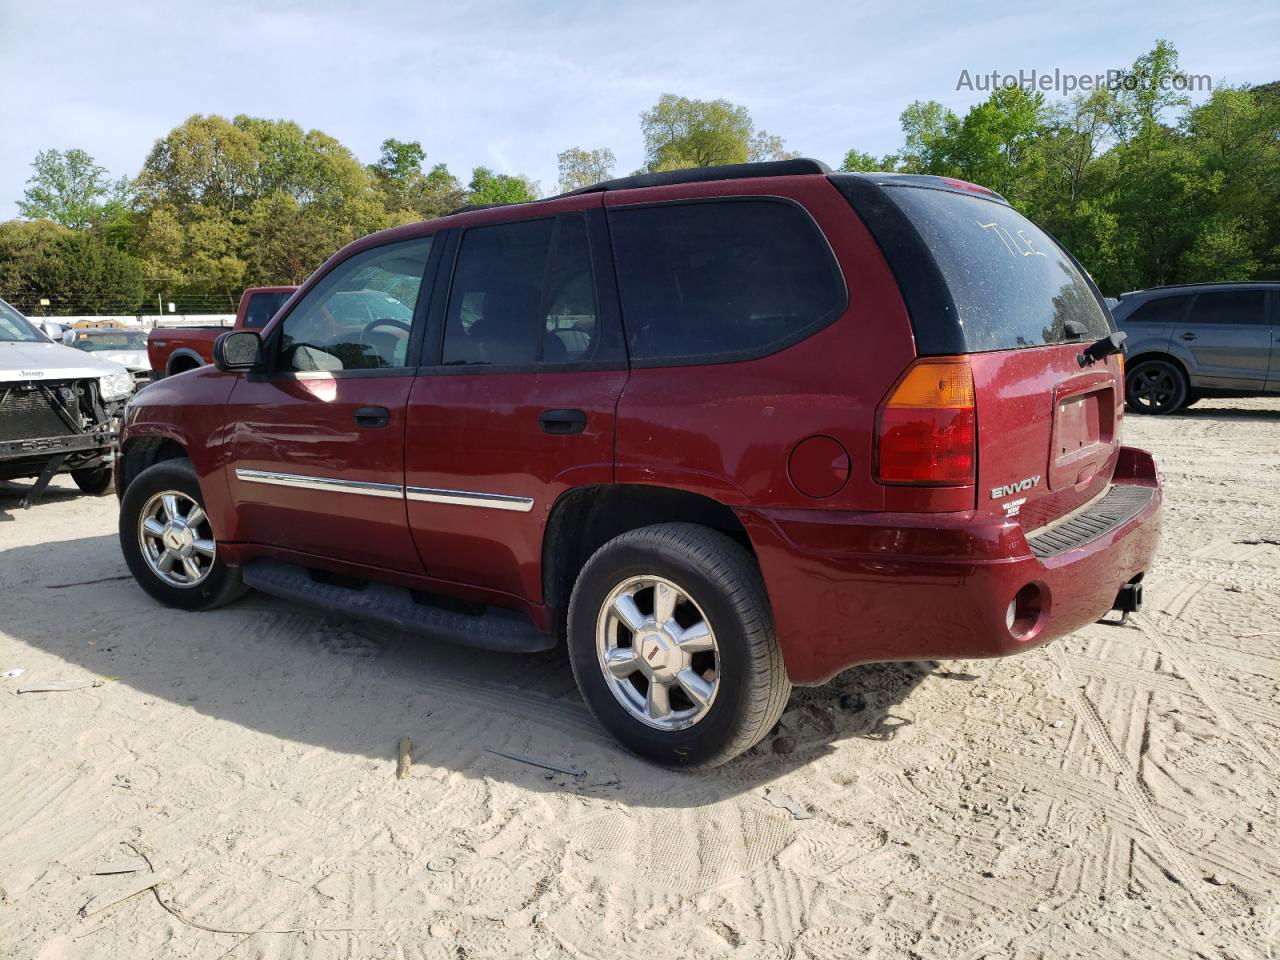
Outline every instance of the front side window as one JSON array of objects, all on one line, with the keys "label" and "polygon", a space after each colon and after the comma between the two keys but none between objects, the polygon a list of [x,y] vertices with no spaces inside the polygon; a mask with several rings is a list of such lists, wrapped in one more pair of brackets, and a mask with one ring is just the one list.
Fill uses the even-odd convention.
[{"label": "front side window", "polygon": [[1258,290],[1248,291],[1226,291],[1201,293],[1197,297],[1187,321],[1193,323],[1228,324],[1261,324],[1265,322],[1265,292]]},{"label": "front side window", "polygon": [[289,313],[282,323],[279,356],[279,369],[298,371],[333,371],[405,367],[414,312],[433,238],[424,237],[369,249],[353,256],[328,272]]},{"label": "front side window", "polygon": [[471,228],[463,236],[454,273],[446,319],[442,362],[447,365],[518,366],[583,362],[596,358],[599,341],[593,275],[585,222],[581,215],[573,215]]},{"label": "front side window", "polygon": [[826,240],[803,209],[777,200],[738,200],[646,206],[611,210],[610,222],[625,323],[633,359],[640,361],[684,361],[726,359],[782,347],[834,318],[847,302],[844,283]]}]

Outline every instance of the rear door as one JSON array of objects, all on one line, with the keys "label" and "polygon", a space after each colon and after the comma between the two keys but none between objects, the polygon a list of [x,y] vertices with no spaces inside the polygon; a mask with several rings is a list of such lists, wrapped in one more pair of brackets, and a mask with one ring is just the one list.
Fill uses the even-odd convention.
[{"label": "rear door", "polygon": [[[1105,490],[1114,471],[1123,401],[1120,360],[1114,356],[1083,369],[1078,360],[1085,347],[1111,332],[1111,322],[1096,292],[1072,258],[1049,236],[1007,204],[977,194],[904,186],[885,189],[915,227],[941,273],[957,315],[955,331],[944,349],[968,354],[974,380],[978,432],[977,509],[982,512],[1019,518],[1024,527],[1035,528],[1068,512]],[[917,328],[917,338],[926,354],[931,345]]]},{"label": "rear door", "polygon": [[1197,294],[1188,312],[1174,331],[1174,341],[1184,346],[1193,359],[1194,367],[1191,371],[1194,385],[1251,390],[1260,390],[1267,379],[1272,345],[1271,327],[1267,317],[1265,289],[1238,289],[1232,290],[1205,291]]},{"label": "rear door", "polygon": [[428,575],[535,602],[541,602],[540,565],[544,527],[557,498],[572,487],[612,483],[615,409],[628,374],[599,193],[557,204],[541,217],[472,226],[455,235],[448,295],[434,312],[424,363],[410,395],[407,420],[406,485],[409,525]]}]

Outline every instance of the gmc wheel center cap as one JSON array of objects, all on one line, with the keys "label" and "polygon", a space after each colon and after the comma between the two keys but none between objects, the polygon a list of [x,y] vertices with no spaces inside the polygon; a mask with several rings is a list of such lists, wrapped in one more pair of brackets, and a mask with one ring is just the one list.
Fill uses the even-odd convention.
[{"label": "gmc wheel center cap", "polygon": [[166,548],[172,551],[181,553],[185,549],[190,546],[193,540],[190,530],[183,521],[177,520],[167,525],[163,535],[162,540]]},{"label": "gmc wheel center cap", "polygon": [[647,670],[653,677],[661,679],[672,679],[683,664],[683,655],[675,641],[662,630],[658,630],[641,635],[638,644],[641,659]]}]

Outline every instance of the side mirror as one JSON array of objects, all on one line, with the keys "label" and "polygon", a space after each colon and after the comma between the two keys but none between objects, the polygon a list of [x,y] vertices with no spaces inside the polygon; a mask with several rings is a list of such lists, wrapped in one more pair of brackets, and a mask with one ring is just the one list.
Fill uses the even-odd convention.
[{"label": "side mirror", "polygon": [[256,332],[240,330],[222,334],[215,340],[213,348],[213,358],[215,366],[222,371],[252,370],[262,363],[262,346],[260,337]]}]

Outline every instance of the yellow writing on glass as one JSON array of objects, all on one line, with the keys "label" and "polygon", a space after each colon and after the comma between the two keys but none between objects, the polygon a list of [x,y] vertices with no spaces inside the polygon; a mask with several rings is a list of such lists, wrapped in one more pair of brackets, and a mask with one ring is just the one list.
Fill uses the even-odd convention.
[{"label": "yellow writing on glass", "polygon": [[1006,229],[996,222],[984,223],[976,221],[982,229],[993,231],[1003,243],[1011,256],[1046,256],[1043,252],[1036,250],[1031,240],[1026,236],[1022,230],[1018,230],[1016,238]]}]

